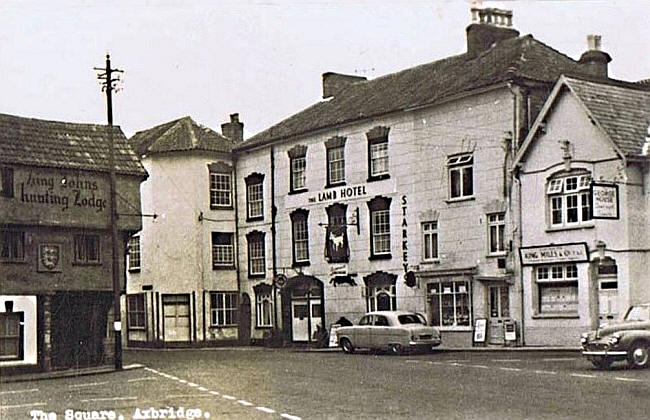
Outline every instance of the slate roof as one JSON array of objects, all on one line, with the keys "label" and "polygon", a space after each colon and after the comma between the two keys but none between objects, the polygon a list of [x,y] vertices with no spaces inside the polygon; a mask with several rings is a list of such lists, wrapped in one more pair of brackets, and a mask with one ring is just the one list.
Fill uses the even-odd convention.
[{"label": "slate roof", "polygon": [[153,127],[153,128],[138,132],[129,139],[129,141],[139,156],[160,153],[180,151],[198,150],[220,152],[228,153],[232,151],[233,141],[206,127],[199,125],[188,116]]},{"label": "slate roof", "polygon": [[566,84],[579,98],[593,117],[611,139],[621,150],[627,156],[640,155],[647,136],[650,123],[650,92],[640,86],[636,87],[631,85],[629,87],[619,84],[601,83],[566,77],[564,80]]},{"label": "slate roof", "polygon": [[[108,125],[75,123],[43,120],[4,114],[0,114],[0,163],[17,164],[108,172],[109,168]],[[147,173],[127,141],[121,129],[117,126],[113,126],[115,167],[117,173],[143,176],[147,176]]]},{"label": "slate roof", "polygon": [[465,53],[411,68],[371,80],[355,83],[327,101],[321,101],[259,133],[237,146],[235,150],[243,150],[284,138],[306,133],[319,129],[392,112],[436,103],[461,94],[518,78],[553,83],[562,74],[582,75],[585,71],[578,62],[537,40],[530,35],[499,41],[489,49],[477,55]]}]

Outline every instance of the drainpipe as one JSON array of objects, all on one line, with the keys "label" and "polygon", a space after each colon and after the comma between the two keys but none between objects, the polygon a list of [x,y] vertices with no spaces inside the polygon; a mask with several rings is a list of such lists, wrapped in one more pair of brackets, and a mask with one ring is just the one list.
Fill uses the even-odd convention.
[{"label": "drainpipe", "polygon": [[[235,225],[235,236],[234,240],[236,243],[235,255],[239,255],[240,244],[239,237],[239,222],[237,185],[237,181],[238,179],[237,174],[236,159],[233,153],[231,156],[233,167],[233,196],[232,198],[234,215],[235,217],[234,221]],[[239,265],[239,259],[237,258],[235,270],[236,274],[236,278],[238,294],[241,296],[243,292],[241,285],[241,279]]]},{"label": "drainpipe", "polygon": [[270,153],[271,177],[271,226],[272,248],[272,259],[273,281],[274,317],[274,326],[276,330],[278,329],[277,320],[277,287],[275,283],[275,280],[277,276],[277,267],[276,244],[276,220],[277,210],[275,202],[275,171],[274,146],[270,146]]}]

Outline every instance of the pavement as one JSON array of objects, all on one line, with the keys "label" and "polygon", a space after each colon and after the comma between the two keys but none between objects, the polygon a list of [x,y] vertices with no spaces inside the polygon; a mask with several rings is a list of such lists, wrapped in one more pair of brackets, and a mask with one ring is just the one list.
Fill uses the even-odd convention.
[{"label": "pavement", "polygon": [[[114,366],[105,365],[103,366],[45,372],[41,372],[25,374],[9,375],[0,375],[0,383],[19,382],[80,376],[93,375],[115,372],[116,370]],[[580,347],[527,346],[488,346],[460,347],[440,347],[434,348],[434,353],[463,352],[577,352],[581,351]],[[296,352],[314,352],[319,353],[342,352],[339,347],[316,348],[310,347],[287,347],[286,350]],[[254,350],[254,348],[248,347],[221,347],[217,348],[206,348],[201,350]],[[143,369],[146,366],[139,364],[131,364],[123,366],[123,370]],[[184,349],[177,348],[173,349],[145,349],[153,352],[158,351],[170,351],[197,350],[195,349]],[[139,351],[143,349],[130,349]]]}]

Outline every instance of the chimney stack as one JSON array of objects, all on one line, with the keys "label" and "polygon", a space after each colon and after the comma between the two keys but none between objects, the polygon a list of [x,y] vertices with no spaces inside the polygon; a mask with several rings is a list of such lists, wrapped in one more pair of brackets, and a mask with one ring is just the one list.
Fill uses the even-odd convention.
[{"label": "chimney stack", "polygon": [[493,8],[475,8],[471,8],[472,22],[466,29],[467,35],[467,53],[471,56],[476,56],[483,52],[488,50],[494,43],[511,38],[515,38],[519,36],[519,32],[512,27],[512,11]]},{"label": "chimney stack", "polygon": [[344,89],[358,82],[366,81],[367,77],[341,74],[332,72],[322,73],[323,99],[335,96]]},{"label": "chimney stack", "polygon": [[580,58],[579,62],[583,67],[587,74],[600,78],[608,78],[608,63],[612,61],[612,59],[609,55],[601,50],[601,35],[588,35],[587,38],[588,49]]},{"label": "chimney stack", "polygon": [[224,123],[221,126],[221,130],[223,135],[228,138],[236,142],[243,142],[243,130],[244,124],[239,121],[239,113],[235,113],[230,115],[230,122]]}]

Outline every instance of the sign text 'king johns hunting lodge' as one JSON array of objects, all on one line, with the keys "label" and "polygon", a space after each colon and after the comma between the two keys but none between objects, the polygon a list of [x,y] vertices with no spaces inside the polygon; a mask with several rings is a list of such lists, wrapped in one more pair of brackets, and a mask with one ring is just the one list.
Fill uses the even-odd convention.
[{"label": "sign text 'king johns hunting lodge'", "polygon": [[27,173],[26,178],[20,181],[20,201],[25,203],[54,206],[58,206],[61,211],[67,211],[71,206],[88,209],[93,209],[97,212],[103,212],[107,206],[107,199],[101,195],[100,183],[95,179],[76,175],[70,176],[53,176],[50,174],[38,174],[31,171]]}]

